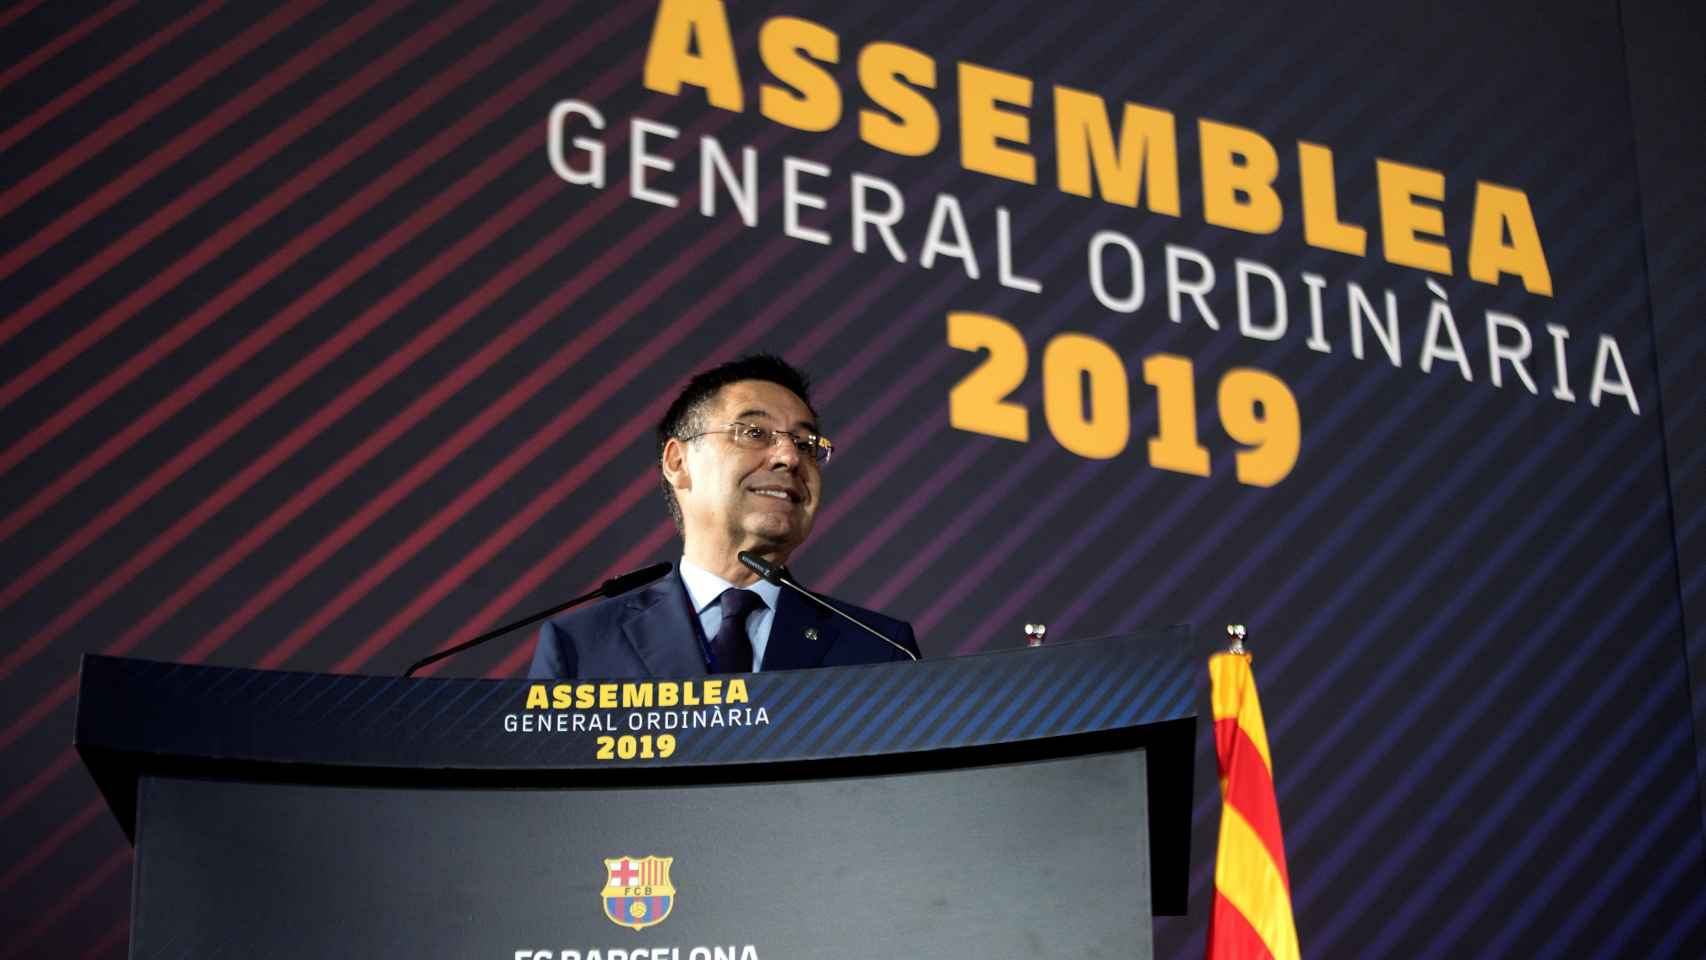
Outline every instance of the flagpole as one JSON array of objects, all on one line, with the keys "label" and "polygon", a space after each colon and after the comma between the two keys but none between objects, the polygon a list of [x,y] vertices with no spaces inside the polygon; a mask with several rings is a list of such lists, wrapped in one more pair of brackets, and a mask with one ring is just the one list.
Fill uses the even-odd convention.
[{"label": "flagpole", "polygon": [[1229,624],[1226,628],[1229,644],[1226,652],[1241,655],[1247,653],[1244,643],[1247,628],[1242,624]]}]

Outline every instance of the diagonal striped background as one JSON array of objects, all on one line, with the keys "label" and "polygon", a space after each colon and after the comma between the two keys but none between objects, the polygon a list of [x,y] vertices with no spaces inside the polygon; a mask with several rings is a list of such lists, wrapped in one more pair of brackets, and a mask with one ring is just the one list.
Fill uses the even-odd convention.
[{"label": "diagonal striped background", "polygon": [[[1016,645],[1028,619],[1070,637],[1182,622],[1248,621],[1271,739],[1300,940],[1308,955],[1700,955],[1706,951],[1706,873],[1685,629],[1696,638],[1701,534],[1700,387],[1685,383],[1701,288],[1652,193],[1669,171],[1636,132],[1655,85],[1642,83],[1643,5],[1414,4],[1363,11],[1334,4],[1152,3],[735,4],[732,19],[750,109],[740,115],[644,90],[639,74],[655,4],[591,2],[50,3],[0,6],[0,747],[0,956],[123,955],[127,932],[128,850],[68,745],[79,653],[323,671],[393,673],[421,654],[676,550],[650,471],[650,424],[688,371],[754,349],[776,350],[819,374],[817,402],[840,449],[816,535],[796,565],[816,587],[912,620],[933,657]],[[990,312],[1020,327],[1035,356],[1055,332],[1089,332],[1115,347],[1133,374],[1133,442],[1112,461],[1085,461],[1058,447],[1037,415],[1024,445],[951,430],[945,396],[979,359],[945,346],[951,310]],[[852,62],[860,45],[883,39],[936,58],[944,139],[936,154],[907,160],[867,148],[850,116],[826,134],[799,134],[756,114],[758,26],[772,13],[809,17],[838,31],[849,111],[860,105]],[[1046,104],[1053,83],[1169,109],[1179,118],[1183,215],[1154,216],[1056,192]],[[1416,370],[1430,297],[1419,274],[1380,261],[1373,160],[1383,157],[1444,170],[1456,276],[1443,278],[1477,381]],[[1198,116],[1257,129],[1280,149],[1287,223],[1267,238],[1204,226],[1195,163]],[[959,169],[952,63],[961,59],[1033,78],[1037,188]],[[1238,486],[1210,387],[1237,365],[1273,371],[1297,394],[1304,452],[1292,476],[1270,490]],[[1208,302],[1233,327],[1232,261],[1258,259],[1286,276],[1293,333],[1273,345],[1166,319],[1163,246],[1200,249],[1223,277]],[[1476,179],[1520,186],[1531,198],[1556,284],[1552,300],[1461,276]],[[1141,441],[1157,426],[1141,358],[1166,351],[1192,358],[1210,479],[1149,469]],[[1370,227],[1370,260],[1303,245],[1290,144],[1302,138],[1334,148],[1342,216]],[[575,188],[553,175],[543,148],[546,113],[565,97],[596,103],[609,120],[610,186]],[[702,135],[759,153],[759,225],[697,210],[695,145]],[[846,178],[854,171],[890,180],[905,192],[907,265],[848,245]],[[1131,316],[1103,310],[1083,284],[1085,240],[1098,228],[1126,232],[1143,249],[1149,299]],[[1206,731],[1200,753],[1192,917],[1157,922],[1163,955],[1198,956],[1211,887],[1216,798]],[[1350,356],[1343,284],[1398,295],[1405,366]],[[1485,310],[1520,315],[1535,333],[1540,396],[1486,382]],[[629,119],[676,126],[673,209],[628,197]],[[782,234],[782,157],[826,163],[828,248]],[[928,209],[939,192],[962,203],[985,271],[970,282],[952,260],[918,266]],[[1598,334],[1618,338],[1643,411],[1585,403]],[[1012,212],[1019,271],[1045,282],[1039,296],[994,281],[994,209]],[[520,637],[452,662],[457,675],[511,676],[524,669],[529,643]],[[1551,400],[1545,322],[1569,327],[1574,405]],[[1327,277],[1327,355],[1305,349],[1306,271]],[[1041,405],[1034,372],[1014,399]]]}]

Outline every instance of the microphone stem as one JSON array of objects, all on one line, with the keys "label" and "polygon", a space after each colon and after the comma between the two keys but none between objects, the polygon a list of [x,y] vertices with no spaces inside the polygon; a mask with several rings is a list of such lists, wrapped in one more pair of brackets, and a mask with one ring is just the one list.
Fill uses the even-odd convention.
[{"label": "microphone stem", "polygon": [[423,658],[410,665],[402,676],[408,679],[419,669],[505,634],[512,630],[540,621],[576,605],[597,597],[603,593],[603,586],[559,605],[492,630],[473,639],[438,652]]}]

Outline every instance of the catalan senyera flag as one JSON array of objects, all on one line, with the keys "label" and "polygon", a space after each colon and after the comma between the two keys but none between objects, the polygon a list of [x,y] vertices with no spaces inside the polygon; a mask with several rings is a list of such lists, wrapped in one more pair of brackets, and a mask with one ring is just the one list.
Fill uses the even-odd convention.
[{"label": "catalan senyera flag", "polygon": [[1207,960],[1298,960],[1300,954],[1291,905],[1289,880],[1272,773],[1271,755],[1247,651],[1216,654],[1209,660],[1214,726],[1223,802],[1215,872],[1215,892],[1206,950]]}]

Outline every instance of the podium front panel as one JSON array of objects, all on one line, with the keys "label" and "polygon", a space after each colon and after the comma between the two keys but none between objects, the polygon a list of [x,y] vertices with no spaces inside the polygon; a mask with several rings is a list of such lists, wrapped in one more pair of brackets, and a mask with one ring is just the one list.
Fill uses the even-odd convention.
[{"label": "podium front panel", "polygon": [[[132,956],[387,956],[607,960],[730,958],[1149,956],[1151,903],[1148,865],[1145,752],[1135,748],[1048,760],[895,774],[669,787],[438,788],[228,781],[148,775],[141,780]],[[665,881],[638,898],[605,898],[612,871]]]}]

